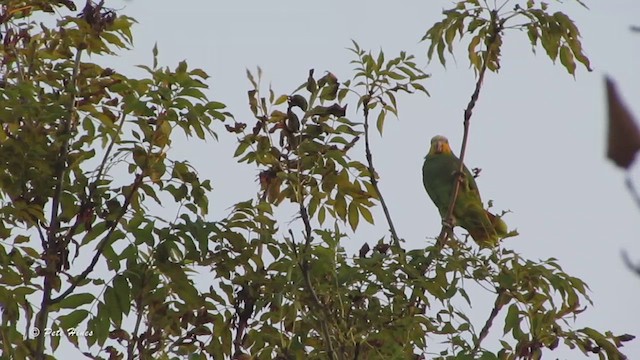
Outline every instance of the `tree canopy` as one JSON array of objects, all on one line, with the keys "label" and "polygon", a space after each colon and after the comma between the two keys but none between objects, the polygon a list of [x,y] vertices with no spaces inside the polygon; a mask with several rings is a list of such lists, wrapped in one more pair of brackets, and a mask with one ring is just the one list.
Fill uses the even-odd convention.
[{"label": "tree canopy", "polygon": [[[562,345],[604,359],[625,359],[620,347],[634,336],[575,326],[573,320],[591,304],[586,283],[566,273],[555,258],[533,262],[505,246],[483,250],[444,224],[440,236],[427,239],[423,248],[407,248],[379,185],[385,176],[376,170],[370,136],[383,132],[387,117],[397,115],[399,92],[428,97],[429,77],[414,55],[403,52],[393,55],[365,50],[355,41],[351,44],[353,74],[341,80],[328,69],[310,69],[295,89],[264,88],[262,69],[246,72],[251,85],[246,94],[252,122],[236,120],[223,103],[207,98],[208,74],[181,61],[174,69],[159,64],[155,47],[152,64],[139,66],[146,74],[139,78],[124,75],[127,69],[111,69],[92,60],[133,47],[132,19],[102,3],[88,1],[81,10],[73,1],[7,0],[0,7],[1,64],[0,95],[0,300],[2,315],[0,335],[3,356],[18,359],[56,358],[62,341],[87,358],[130,359],[170,358],[213,359],[538,359]],[[551,13],[544,1],[508,1],[509,7],[492,7],[485,1],[464,0],[445,10],[441,21],[426,27],[427,56],[445,64],[456,39],[467,42],[469,64],[476,70],[475,87],[464,115],[464,140],[460,156],[463,160],[474,108],[480,97],[485,73],[500,70],[502,44],[512,31],[526,31],[533,49],[540,46],[573,76],[578,66],[591,67],[581,47],[580,34],[570,17],[562,12]],[[239,200],[227,216],[215,220],[208,214],[211,185],[172,145],[177,136],[204,142],[223,136],[237,138],[236,161],[258,169],[257,197]],[[485,322],[473,322],[463,308],[475,302],[468,289],[475,286],[494,298]],[[358,238],[361,222],[383,224],[390,234],[379,240]],[[364,244],[357,254],[347,254],[341,244],[349,237]],[[279,220],[274,211],[289,205],[297,215],[293,221]],[[156,212],[159,206],[175,208],[175,218],[164,218]],[[484,344],[489,332],[500,333],[499,347]],[[374,219],[372,207],[383,208],[384,218]],[[357,109],[358,118],[348,118],[346,108]]]}]

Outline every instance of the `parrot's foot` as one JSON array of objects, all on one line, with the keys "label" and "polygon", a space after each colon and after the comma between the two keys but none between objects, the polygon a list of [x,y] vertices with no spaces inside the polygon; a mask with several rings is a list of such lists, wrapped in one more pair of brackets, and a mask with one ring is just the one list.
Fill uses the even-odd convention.
[{"label": "parrot's foot", "polygon": [[466,176],[465,173],[457,170],[455,171],[453,171],[452,174],[457,180],[458,181],[462,183],[462,181],[463,183]]},{"label": "parrot's foot", "polygon": [[444,219],[442,221],[442,225],[447,228],[449,229],[453,229],[455,226],[455,220],[453,219],[448,219],[450,220]]},{"label": "parrot's foot", "polygon": [[476,178],[479,176],[481,171],[483,170],[479,168],[474,168],[472,169],[473,177]]}]

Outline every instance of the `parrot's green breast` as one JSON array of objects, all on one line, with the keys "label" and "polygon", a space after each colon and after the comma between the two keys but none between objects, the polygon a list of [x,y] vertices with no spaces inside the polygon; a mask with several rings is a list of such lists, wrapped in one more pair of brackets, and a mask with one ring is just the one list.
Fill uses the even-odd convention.
[{"label": "parrot's green breast", "polygon": [[[423,167],[423,184],[428,194],[439,210],[443,218],[448,210],[454,188],[456,175],[459,171],[460,161],[454,154],[451,153],[447,154],[427,155]],[[465,165],[463,169],[464,176],[461,183],[457,198],[456,207],[461,209],[461,205],[469,201],[476,201],[481,204],[480,196],[474,178]],[[454,216],[457,211],[459,209],[454,209]]]}]

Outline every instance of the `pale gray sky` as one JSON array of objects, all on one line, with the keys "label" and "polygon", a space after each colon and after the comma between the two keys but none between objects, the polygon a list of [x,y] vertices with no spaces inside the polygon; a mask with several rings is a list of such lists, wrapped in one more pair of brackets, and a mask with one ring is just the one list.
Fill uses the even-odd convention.
[{"label": "pale gray sky", "polygon": [[[503,243],[531,260],[555,257],[566,271],[590,284],[595,305],[580,316],[577,327],[588,326],[601,330],[640,335],[640,279],[631,274],[621,262],[620,251],[625,248],[635,260],[640,260],[640,210],[635,206],[623,185],[623,174],[605,159],[605,113],[603,75],[612,74],[631,108],[640,118],[640,72],[638,68],[640,34],[629,32],[629,25],[640,23],[640,5],[636,0],[588,1],[589,11],[569,0],[555,7],[574,18],[582,32],[584,47],[595,71],[590,73],[579,67],[575,81],[559,64],[554,66],[540,47],[534,56],[525,33],[507,32],[503,52],[502,69],[498,75],[489,74],[473,118],[466,164],[484,169],[478,181],[484,200],[494,199],[495,209],[511,209],[505,220],[522,234]],[[306,79],[308,68],[315,68],[318,75],[329,69],[343,81],[351,75],[351,53],[345,50],[354,38],[364,49],[383,49],[389,58],[402,49],[416,55],[432,78],[425,83],[433,97],[417,95],[400,98],[400,120],[388,119],[383,137],[374,136],[374,154],[384,193],[401,236],[407,241],[407,248],[422,248],[425,237],[437,236],[441,227],[438,212],[424,191],[421,181],[421,165],[431,137],[439,133],[448,136],[457,154],[462,136],[462,115],[475,81],[465,55],[466,43],[458,45],[457,63],[451,59],[446,69],[435,62],[426,66],[426,44],[418,42],[428,27],[440,18],[442,9],[451,5],[446,1],[416,1],[396,3],[381,1],[337,1],[309,2],[288,0],[268,1],[135,1],[108,3],[138,21],[134,31],[135,48],[109,65],[124,72],[134,64],[150,64],[153,44],[158,42],[161,63],[172,67],[185,58],[192,67],[200,67],[212,75],[210,98],[226,103],[237,120],[252,123],[245,92],[251,87],[245,77],[245,68],[262,67],[267,85],[270,80],[277,94],[290,92]],[[212,220],[226,215],[228,207],[255,194],[257,169],[233,161],[234,140],[217,124],[222,141],[203,144],[176,142],[173,148],[191,161],[204,177],[212,179],[215,188],[211,198]],[[365,227],[345,245],[351,254],[367,240],[369,244],[388,232],[380,211],[377,226]],[[636,340],[624,348],[631,359],[640,357],[640,342]],[[484,321],[488,308],[477,305],[477,320]],[[560,358],[580,358],[579,352],[559,352]],[[636,165],[635,178],[640,187],[640,167]]]}]

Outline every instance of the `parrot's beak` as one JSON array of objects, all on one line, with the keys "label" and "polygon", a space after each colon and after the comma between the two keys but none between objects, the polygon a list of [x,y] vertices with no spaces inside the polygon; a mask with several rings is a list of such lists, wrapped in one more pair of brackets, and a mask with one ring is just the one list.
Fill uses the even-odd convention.
[{"label": "parrot's beak", "polygon": [[441,141],[436,141],[433,145],[433,151],[435,154],[439,154],[451,152],[447,142]]}]

